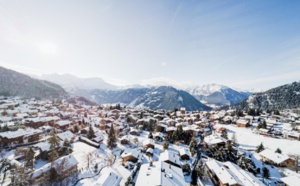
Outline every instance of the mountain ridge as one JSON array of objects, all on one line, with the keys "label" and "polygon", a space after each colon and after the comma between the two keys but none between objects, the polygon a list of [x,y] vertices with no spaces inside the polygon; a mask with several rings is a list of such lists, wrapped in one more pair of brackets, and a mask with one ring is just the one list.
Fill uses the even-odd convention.
[{"label": "mountain ridge", "polygon": [[36,98],[40,99],[49,98],[59,98],[64,97],[68,95],[66,91],[60,86],[54,83],[48,81],[35,79],[27,75],[8,69],[0,66],[0,95],[7,96],[18,96],[28,98]]}]

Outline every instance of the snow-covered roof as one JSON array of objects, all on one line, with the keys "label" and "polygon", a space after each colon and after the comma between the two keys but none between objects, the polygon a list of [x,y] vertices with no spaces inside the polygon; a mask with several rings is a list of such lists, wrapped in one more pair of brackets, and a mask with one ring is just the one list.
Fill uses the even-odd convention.
[{"label": "snow-covered roof", "polygon": [[[60,174],[65,171],[78,164],[78,162],[74,156],[73,154],[69,154],[71,155],[64,156],[54,161],[52,167],[56,170],[58,174]],[[51,168],[51,163],[49,163],[36,170],[32,173],[31,178],[36,178],[40,176],[42,174],[49,171]]]},{"label": "snow-covered roof", "polygon": [[63,141],[66,139],[70,140],[71,139],[75,137],[75,136],[72,132],[68,131],[66,131],[62,133],[58,133],[57,136]]},{"label": "snow-covered roof", "polygon": [[184,155],[188,155],[190,157],[191,156],[190,151],[186,148],[182,148],[179,150],[180,156]]},{"label": "snow-covered roof", "polygon": [[68,120],[60,120],[62,121],[58,121],[56,124],[60,125],[58,126],[63,126],[71,124],[72,122]]},{"label": "snow-covered roof", "polygon": [[9,139],[16,138],[24,136],[30,136],[36,134],[41,133],[43,132],[39,129],[25,128],[27,129],[19,129],[16,131],[12,131],[2,132],[0,133],[0,137],[5,137]]},{"label": "snow-covered roof", "polygon": [[289,159],[289,156],[284,154],[277,153],[268,149],[264,149],[266,150],[261,151],[259,154],[264,157],[278,164],[279,164]]},{"label": "snow-covered roof", "polygon": [[10,117],[0,117],[0,121],[3,122],[8,122],[12,120],[14,118]]},{"label": "snow-covered roof", "polygon": [[116,173],[112,171],[110,172],[106,172],[102,174],[101,175],[98,179],[96,183],[97,186],[119,186],[122,179],[122,177]]},{"label": "snow-covered roof", "polygon": [[122,154],[121,156],[122,158],[130,156],[132,156],[138,159],[139,159],[140,153],[140,151],[139,150],[135,148],[136,149],[125,149],[125,150]]},{"label": "snow-covered roof", "polygon": [[160,154],[159,160],[162,161],[169,161],[174,163],[180,166],[181,166],[181,164],[178,154],[169,150],[165,150],[164,152]]},{"label": "snow-covered roof", "polygon": [[205,136],[204,141],[205,142],[209,145],[212,145],[226,142],[227,140],[215,134],[211,134],[213,135]]},{"label": "snow-covered roof", "polygon": [[143,146],[150,144],[155,145],[155,141],[152,139],[145,139],[143,142]]},{"label": "snow-covered roof", "polygon": [[158,161],[154,162],[152,166],[149,166],[149,164],[145,164],[141,165],[138,176],[136,181],[136,185],[150,186],[159,185],[174,186],[172,185],[181,186],[185,186],[187,185],[184,179],[182,169],[175,166],[172,166],[164,162]]},{"label": "snow-covered roof", "polygon": [[206,163],[206,164],[211,171],[218,177],[223,184],[233,185],[237,184],[240,185],[259,186],[263,186],[264,184],[258,179],[250,173],[249,173],[245,171],[235,164],[231,162],[227,162],[223,163],[217,161],[213,159],[209,159]]},{"label": "snow-covered roof", "polygon": [[235,122],[237,123],[244,124],[244,125],[248,124],[249,121],[244,119],[240,119]]},{"label": "snow-covered roof", "polygon": [[286,185],[291,186],[295,186],[299,184],[300,182],[300,177],[295,175],[291,176],[280,178],[282,182],[284,182]]}]

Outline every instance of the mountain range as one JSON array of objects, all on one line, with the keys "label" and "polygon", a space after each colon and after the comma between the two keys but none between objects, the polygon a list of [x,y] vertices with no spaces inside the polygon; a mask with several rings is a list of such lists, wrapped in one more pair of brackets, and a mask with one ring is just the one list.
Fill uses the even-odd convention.
[{"label": "mountain range", "polygon": [[245,99],[251,95],[252,93],[248,92],[238,91],[223,85],[213,84],[206,84],[208,85],[204,85],[191,89],[186,90],[198,100],[203,103],[214,108],[219,107],[221,107],[227,105],[232,105],[237,103]]},{"label": "mountain range", "polygon": [[26,98],[35,98],[42,99],[59,98],[66,97],[68,94],[62,87],[54,83],[48,81],[35,79],[27,75],[11,70],[4,68],[0,66],[0,95],[5,96],[18,96]]},{"label": "mountain range", "polygon": [[77,89],[76,94],[80,96],[84,97],[99,104],[118,103],[122,103],[132,107],[147,107],[153,109],[161,109],[172,110],[176,108],[185,107],[188,111],[195,110],[211,110],[211,108],[203,104],[196,99],[191,95],[185,91],[176,89],[170,86],[157,86],[159,87],[143,88],[133,88],[117,90],[100,90],[102,89],[87,90]]},{"label": "mountain range", "polygon": [[293,83],[280,86],[261,93],[255,93],[248,98],[232,106],[230,106],[230,108],[237,109],[246,109],[250,108],[266,110],[268,109],[270,110],[291,109],[296,108],[300,108],[300,82],[293,82]]},{"label": "mountain range", "polygon": [[88,90],[97,89],[104,89],[113,90],[118,88],[117,86],[110,84],[106,82],[101,78],[96,78],[98,77],[92,78],[80,78],[70,74],[61,74],[63,75],[55,74],[44,74],[39,77],[36,77],[43,80],[45,80],[61,85],[65,90],[73,92],[71,91],[74,89],[84,89]]},{"label": "mountain range", "polygon": [[[69,92],[76,95],[84,95],[86,99],[91,97],[92,92],[103,90],[116,90],[120,90],[114,92],[127,92],[122,90],[128,90],[131,92],[136,89],[137,93],[145,88],[151,89],[152,85],[146,86],[139,85],[125,86],[116,86],[108,83],[104,80],[100,78],[79,78],[75,76],[68,74],[58,75],[60,74],[50,74],[46,75],[43,75],[38,78],[46,80],[56,83],[60,85],[64,88]],[[237,103],[248,97],[251,93],[250,92],[238,91],[223,85],[209,84],[182,90],[187,92],[193,96],[202,103],[214,108],[230,105]],[[113,98],[109,100],[108,96],[105,101],[108,103],[117,103]],[[99,101],[95,101],[99,103],[103,103],[103,100]],[[109,91],[112,95],[114,91],[113,91]],[[137,94],[133,93],[129,97]],[[104,95],[104,91],[100,93]]]}]

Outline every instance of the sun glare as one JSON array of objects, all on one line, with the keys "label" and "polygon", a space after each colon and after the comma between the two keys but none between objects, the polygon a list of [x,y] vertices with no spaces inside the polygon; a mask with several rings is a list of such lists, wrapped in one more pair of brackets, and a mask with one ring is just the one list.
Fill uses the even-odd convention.
[{"label": "sun glare", "polygon": [[42,54],[53,55],[57,54],[57,49],[56,45],[52,42],[46,41],[45,41],[38,43],[38,45],[37,46],[39,50]]}]

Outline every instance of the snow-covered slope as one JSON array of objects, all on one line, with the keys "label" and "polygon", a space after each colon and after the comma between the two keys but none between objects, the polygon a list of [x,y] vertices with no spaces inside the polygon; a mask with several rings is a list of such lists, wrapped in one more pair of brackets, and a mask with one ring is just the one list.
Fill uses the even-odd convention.
[{"label": "snow-covered slope", "polygon": [[117,87],[104,81],[103,79],[99,78],[79,78],[73,75],[69,74],[61,74],[63,75],[55,74],[45,74],[41,76],[38,78],[45,80],[53,82],[60,85],[68,91],[72,92],[73,89],[77,89],[77,88],[89,90],[94,89],[116,89]]},{"label": "snow-covered slope", "polygon": [[176,108],[184,107],[188,110],[210,110],[211,108],[201,103],[191,95],[185,91],[179,90],[174,88],[170,86],[157,86],[159,87],[143,88],[132,88],[120,90],[98,90],[100,89],[88,91],[84,90],[77,90],[76,94],[84,97],[100,104],[115,103],[123,103],[133,107],[147,107],[153,109],[161,109],[172,110]]},{"label": "snow-covered slope", "polygon": [[264,92],[254,94],[248,98],[237,104],[232,106],[232,108],[240,109],[257,108],[265,110],[270,109],[270,110],[277,109],[283,109],[300,108],[300,82],[293,82],[295,83],[288,84],[274,88]]},{"label": "snow-covered slope", "polygon": [[243,92],[237,91],[233,89],[223,85],[213,84],[206,84],[208,85],[203,85],[195,88],[193,89],[189,89],[188,92],[194,96],[197,99],[203,103],[204,103],[212,107],[218,107],[227,105],[231,105],[239,102],[248,97],[248,96],[252,94],[248,92]]}]

